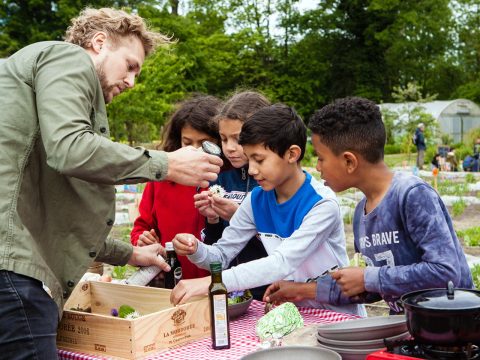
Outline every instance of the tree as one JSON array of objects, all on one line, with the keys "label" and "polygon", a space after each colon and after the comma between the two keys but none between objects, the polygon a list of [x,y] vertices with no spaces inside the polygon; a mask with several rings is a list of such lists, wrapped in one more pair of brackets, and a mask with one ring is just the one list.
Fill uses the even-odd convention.
[{"label": "tree", "polygon": [[79,14],[80,10],[88,6],[97,8],[104,7],[110,7],[136,9],[140,6],[145,5],[155,5],[158,1],[150,0],[98,0],[94,1],[90,0],[56,0],[52,1],[40,0],[31,0],[13,1],[5,0],[0,3],[0,57],[6,57],[23,47],[34,42],[49,40],[62,40],[71,19]]},{"label": "tree", "polygon": [[[391,134],[397,134],[400,138],[400,142],[404,152],[410,156],[412,144],[412,137],[419,123],[425,124],[425,138],[429,139],[435,135],[438,128],[438,124],[435,118],[431,115],[425,112],[424,107],[420,104],[432,101],[436,98],[436,94],[432,95],[423,96],[421,87],[415,83],[408,83],[406,87],[394,87],[394,91],[391,96],[397,101],[395,102],[405,104],[396,111],[388,111],[382,115],[389,121],[385,123],[393,126],[389,130]],[[397,119],[392,119],[393,116]]]}]

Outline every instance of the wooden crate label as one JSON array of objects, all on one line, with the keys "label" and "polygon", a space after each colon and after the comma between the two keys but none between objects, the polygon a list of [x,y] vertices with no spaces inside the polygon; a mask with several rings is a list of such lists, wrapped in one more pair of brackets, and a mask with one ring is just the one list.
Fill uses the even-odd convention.
[{"label": "wooden crate label", "polygon": [[71,337],[63,335],[58,334],[57,337],[57,341],[59,341],[63,343],[77,345],[78,343],[76,338]]},{"label": "wooden crate label", "polygon": [[86,317],[87,316],[78,314],[67,312],[65,312],[63,318],[68,320],[79,321],[86,322]]}]

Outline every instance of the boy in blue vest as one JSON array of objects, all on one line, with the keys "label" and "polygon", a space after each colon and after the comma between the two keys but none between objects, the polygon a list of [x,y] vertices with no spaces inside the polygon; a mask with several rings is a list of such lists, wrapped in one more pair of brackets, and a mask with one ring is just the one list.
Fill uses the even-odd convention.
[{"label": "boy in blue vest", "polygon": [[[306,143],[306,127],[294,110],[286,105],[278,104],[257,110],[242,126],[239,142],[249,161],[249,173],[260,184],[249,193],[232,218],[217,244],[206,245],[190,234],[178,234],[173,240],[177,255],[188,255],[189,259],[198,266],[207,269],[211,262],[220,261],[225,269],[221,277],[229,292],[257,287],[284,279],[303,282],[316,277],[334,266],[347,266],[348,260],[346,252],[342,218],[338,202],[333,191],[302,170],[300,162],[304,155]],[[210,283],[210,276],[199,279],[183,280],[172,290],[171,303],[176,304],[187,301],[191,296],[207,294]],[[262,241],[268,256],[226,269],[231,262],[255,234]],[[342,312],[365,315],[363,306],[352,304],[335,305],[317,302],[313,299],[297,305],[331,309]]]},{"label": "boy in blue vest", "polygon": [[361,98],[347,98],[338,100],[316,112],[308,124],[312,132],[312,143],[318,158],[317,169],[327,185],[338,193],[353,187],[362,191],[365,196],[356,207],[353,224],[355,249],[362,254],[366,267],[347,267],[318,278],[317,283],[306,283],[278,282],[271,285],[265,293],[264,300],[277,303],[293,299],[298,300],[313,298],[317,301],[336,305],[375,301],[383,298],[389,305],[392,313],[400,313],[404,310],[398,300],[403,293],[429,288],[444,288],[450,279],[458,288],[473,288],[472,277],[464,253],[453,228],[451,219],[442,200],[432,187],[419,178],[409,174],[393,173],[384,162],[385,129],[378,106],[371,101]]}]

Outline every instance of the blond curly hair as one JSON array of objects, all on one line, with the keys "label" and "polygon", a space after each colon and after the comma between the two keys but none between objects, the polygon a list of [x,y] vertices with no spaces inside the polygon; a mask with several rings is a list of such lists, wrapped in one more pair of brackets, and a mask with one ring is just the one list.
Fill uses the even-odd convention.
[{"label": "blond curly hair", "polygon": [[107,33],[115,46],[123,38],[131,36],[135,36],[142,42],[146,56],[153,52],[157,46],[164,44],[168,44],[172,42],[170,37],[151,30],[146,23],[144,19],[137,15],[128,13],[124,11],[110,8],[92,9],[94,8],[86,8],[80,12],[79,16],[71,20],[71,24],[68,28],[65,35],[65,41],[76,44],[86,49],[92,47],[91,40],[95,33],[102,31]]}]

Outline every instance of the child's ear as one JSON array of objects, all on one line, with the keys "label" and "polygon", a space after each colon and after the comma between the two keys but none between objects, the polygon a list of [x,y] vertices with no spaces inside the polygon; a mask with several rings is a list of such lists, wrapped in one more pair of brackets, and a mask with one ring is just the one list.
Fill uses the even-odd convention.
[{"label": "child's ear", "polygon": [[301,150],[299,146],[297,145],[291,145],[287,151],[286,153],[286,157],[289,163],[297,163],[299,158],[301,154]]},{"label": "child's ear", "polygon": [[352,174],[356,169],[358,166],[358,159],[356,155],[354,153],[350,152],[345,152],[344,151],[343,156],[345,162],[346,168],[348,174]]}]

